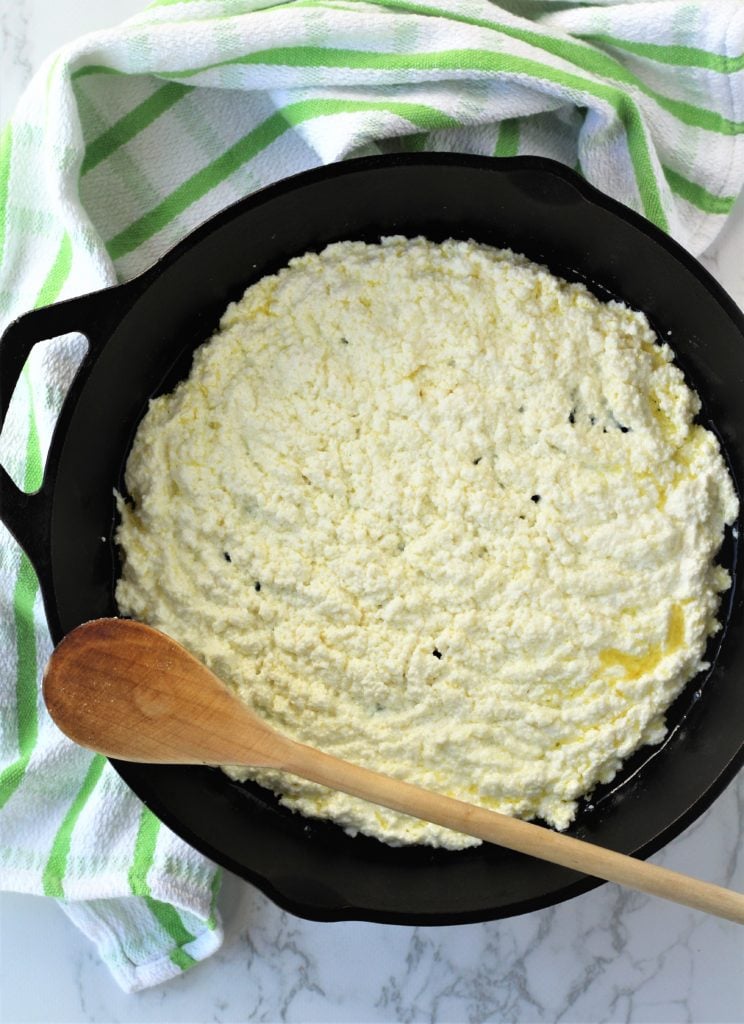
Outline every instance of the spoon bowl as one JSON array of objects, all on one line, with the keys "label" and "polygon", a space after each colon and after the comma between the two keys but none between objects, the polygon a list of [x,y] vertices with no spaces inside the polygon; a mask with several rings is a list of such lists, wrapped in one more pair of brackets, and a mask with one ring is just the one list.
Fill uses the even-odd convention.
[{"label": "spoon bowl", "polygon": [[151,764],[241,764],[259,767],[282,767],[284,745],[291,743],[251,712],[211,671],[168,635],[133,620],[105,618],[83,624],[66,636],[56,648],[48,664],[43,681],[44,698],[51,715],[61,730],[78,744],[116,759]]}]

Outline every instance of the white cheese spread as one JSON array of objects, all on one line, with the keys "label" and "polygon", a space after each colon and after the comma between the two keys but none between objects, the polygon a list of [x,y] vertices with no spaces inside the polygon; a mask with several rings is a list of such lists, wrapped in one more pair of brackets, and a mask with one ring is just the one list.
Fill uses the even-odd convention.
[{"label": "white cheese spread", "polygon": [[[153,401],[138,430],[125,473],[132,504],[120,502],[123,573],[116,592],[121,611],[164,630],[196,654],[272,725],[293,738],[362,765],[499,811],[567,827],[580,797],[613,777],[628,754],[665,736],[664,711],[701,664],[728,574],[713,562],[738,503],[715,436],[693,421],[700,404],[643,315],[557,278],[523,257],[477,244],[388,238],[380,246],[348,241],[292,261],[288,268],[253,285],[225,312],[216,335],[196,352],[190,377],[172,393]],[[419,842],[459,849],[477,841],[275,771],[229,770],[267,785],[291,808],[394,843]]]}]

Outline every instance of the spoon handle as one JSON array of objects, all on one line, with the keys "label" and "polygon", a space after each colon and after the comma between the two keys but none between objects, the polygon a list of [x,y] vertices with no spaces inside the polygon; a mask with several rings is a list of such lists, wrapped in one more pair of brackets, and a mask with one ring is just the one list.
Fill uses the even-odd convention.
[{"label": "spoon handle", "polygon": [[638,859],[425,789],[357,766],[290,740],[283,753],[283,769],[306,779],[375,803],[558,865],[659,897],[739,923],[744,923],[744,895]]}]

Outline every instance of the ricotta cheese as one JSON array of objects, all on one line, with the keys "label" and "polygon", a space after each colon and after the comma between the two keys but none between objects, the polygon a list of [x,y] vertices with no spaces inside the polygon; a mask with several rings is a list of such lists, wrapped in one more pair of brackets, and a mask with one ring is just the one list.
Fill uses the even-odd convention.
[{"label": "ricotta cheese", "polygon": [[[737,515],[737,500],[715,436],[694,421],[700,403],[643,315],[615,302],[602,303],[580,284],[566,283],[520,255],[472,243],[393,237],[374,245],[348,241],[305,256],[252,286],[225,312],[216,335],[196,352],[189,380],[150,404],[129,456],[118,538],[125,558],[116,596],[121,612],[161,628],[196,654],[269,722],[287,735],[353,762],[512,815],[568,826],[581,796],[613,777],[628,754],[665,736],[664,711],[700,666],[729,574],[714,562],[724,531]],[[417,842],[459,849],[478,841],[275,771],[227,769],[234,778],[253,778],[274,790],[289,807],[395,844]]]}]

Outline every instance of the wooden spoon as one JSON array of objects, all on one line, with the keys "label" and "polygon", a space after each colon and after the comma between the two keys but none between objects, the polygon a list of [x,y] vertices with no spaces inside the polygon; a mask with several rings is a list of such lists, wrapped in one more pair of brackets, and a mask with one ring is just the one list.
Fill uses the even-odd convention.
[{"label": "wooden spoon", "polygon": [[370,771],[291,740],[264,723],[211,672],[171,638],[139,622],[121,619],[98,619],[74,629],[55,650],[46,669],[43,686],[46,704],[57,725],[76,743],[118,759],[147,763],[233,765],[277,768],[332,788],[546,861],[680,903],[744,924],[744,895],[621,854]]}]

